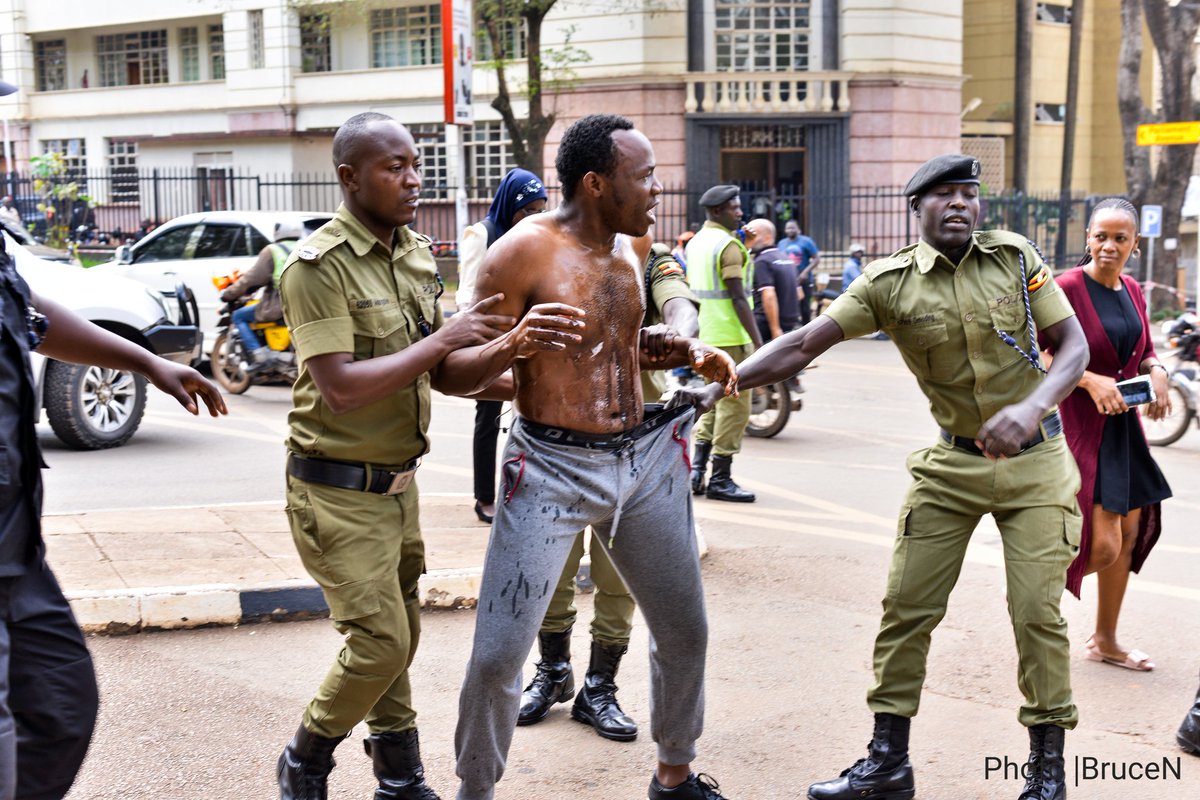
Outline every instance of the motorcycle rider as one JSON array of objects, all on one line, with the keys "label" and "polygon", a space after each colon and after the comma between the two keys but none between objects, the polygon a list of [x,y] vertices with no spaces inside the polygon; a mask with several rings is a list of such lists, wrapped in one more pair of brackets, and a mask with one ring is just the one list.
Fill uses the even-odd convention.
[{"label": "motorcycle rider", "polygon": [[282,221],[275,224],[273,242],[262,249],[254,265],[221,293],[220,297],[223,302],[231,302],[256,289],[265,287],[257,304],[242,307],[232,312],[231,319],[238,329],[247,355],[247,362],[244,368],[247,373],[253,373],[266,366],[271,354],[250,325],[255,322],[271,322],[282,319],[282,305],[278,289],[278,281],[288,257],[304,233],[302,224],[292,221]]}]

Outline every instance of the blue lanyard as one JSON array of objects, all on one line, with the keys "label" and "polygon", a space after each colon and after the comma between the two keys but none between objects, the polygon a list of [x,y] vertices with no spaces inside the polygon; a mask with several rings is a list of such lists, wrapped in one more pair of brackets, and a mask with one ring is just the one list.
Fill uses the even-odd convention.
[{"label": "blue lanyard", "polygon": [[1024,255],[1019,252],[1020,277],[1023,302],[1026,314],[1027,328],[1031,347],[1028,352],[1020,346],[1012,335],[1001,330],[993,324],[993,329],[1001,340],[1015,350],[1035,369],[1045,374],[1047,371],[1041,365],[1030,301]]}]

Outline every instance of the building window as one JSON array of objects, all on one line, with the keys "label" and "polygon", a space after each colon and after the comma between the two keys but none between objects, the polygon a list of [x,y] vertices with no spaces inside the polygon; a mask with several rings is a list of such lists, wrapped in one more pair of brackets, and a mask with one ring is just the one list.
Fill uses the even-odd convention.
[{"label": "building window", "polygon": [[477,122],[464,130],[466,134],[466,154],[468,169],[468,182],[475,198],[479,199],[490,198],[498,187],[503,178],[515,165],[512,159],[511,137],[506,126],[500,121]]},{"label": "building window", "polygon": [[225,58],[223,26],[219,24],[208,25],[208,36],[210,67],[210,72],[212,80],[225,80]]},{"label": "building window", "polygon": [[156,30],[96,36],[96,48],[100,85],[105,87],[164,83],[168,82],[168,63],[167,30]]},{"label": "building window", "polygon": [[[527,54],[527,31],[523,17],[516,16],[497,20],[498,31],[503,49],[502,59],[524,59]],[[482,18],[476,18],[476,45],[475,60],[480,63],[496,60],[488,30]]]},{"label": "building window", "polygon": [[200,57],[198,28],[194,27],[179,28],[180,58],[181,80],[185,82],[198,81],[200,77]]},{"label": "building window", "polygon": [[414,5],[396,8],[376,9],[371,11],[370,22],[371,64],[372,68],[381,68],[432,65],[441,62],[441,25],[439,5]]},{"label": "building window", "polygon": [[265,67],[265,49],[263,19],[263,12],[259,10],[250,10],[248,14],[248,28],[250,68],[255,69],[261,69]]},{"label": "building window", "polygon": [[427,196],[442,198],[454,197],[448,190],[449,182],[445,125],[441,123],[419,123],[408,126],[417,146],[421,162],[421,173],[423,190]]},{"label": "building window", "polygon": [[1066,112],[1066,106],[1061,104],[1037,103],[1035,107],[1034,121],[1048,123],[1064,123]]},{"label": "building window", "polygon": [[54,91],[66,89],[66,53],[65,40],[61,39],[38,41],[34,43],[36,84],[37,91]]},{"label": "building window", "polygon": [[62,156],[65,168],[64,179],[78,183],[81,194],[86,191],[87,179],[86,140],[79,138],[72,139],[54,139],[41,141],[41,150],[43,154],[58,152]]},{"label": "building window", "polygon": [[715,0],[715,62],[717,71],[804,71],[809,68],[810,0]]},{"label": "building window", "polygon": [[1071,23],[1072,10],[1071,6],[1058,3],[1038,3],[1036,9],[1036,19],[1040,22],[1068,25]]},{"label": "building window", "polygon": [[330,15],[326,13],[301,14],[300,21],[302,73],[330,72],[332,68],[331,57]]},{"label": "building window", "polygon": [[137,143],[132,141],[109,139],[107,146],[107,163],[112,183],[110,200],[115,203],[138,203],[140,199],[137,166]]}]

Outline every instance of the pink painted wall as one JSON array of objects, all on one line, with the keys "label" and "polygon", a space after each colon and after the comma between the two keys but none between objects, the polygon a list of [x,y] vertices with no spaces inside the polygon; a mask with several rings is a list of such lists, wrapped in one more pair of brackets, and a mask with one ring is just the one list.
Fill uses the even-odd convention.
[{"label": "pink painted wall", "polygon": [[852,186],[903,186],[920,165],[938,154],[958,152],[960,147],[961,88],[957,85],[908,79],[876,80],[856,80],[850,83],[851,114],[850,131],[850,181]]}]

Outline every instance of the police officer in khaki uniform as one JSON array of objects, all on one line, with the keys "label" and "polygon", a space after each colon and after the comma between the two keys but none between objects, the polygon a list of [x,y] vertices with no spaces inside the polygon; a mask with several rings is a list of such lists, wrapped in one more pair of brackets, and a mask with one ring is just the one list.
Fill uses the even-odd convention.
[{"label": "police officer in khaki uniform", "polygon": [[[1019,685],[1025,699],[1017,719],[1029,729],[1031,752],[1022,800],[1048,800],[1065,797],[1063,734],[1078,722],[1070,686],[1067,629],[1058,607],[1068,566],[1078,552],[1081,518],[1075,499],[1079,473],[1066,445],[1055,405],[1074,388],[1088,360],[1086,340],[1071,308],[1034,247],[1021,236],[1001,231],[973,232],[979,212],[979,163],[969,156],[947,155],[926,162],[905,188],[921,229],[921,241],[870,265],[821,318],[771,343],[741,366],[739,386],[743,391],[791,376],[840,340],[882,330],[894,341],[928,399],[941,432],[938,441],[907,459],[913,481],[900,513],[897,536],[874,656],[875,680],[867,699],[876,721],[869,755],[837,778],[809,787],[810,799],[913,798],[915,790],[908,750],[909,721],[917,713],[931,634],[944,615],[972,532],[983,514],[992,514],[1001,532],[1006,568],[1008,605],[1019,653]],[[1058,349],[1048,373],[1043,370],[1037,349],[1038,331]]]},{"label": "police officer in khaki uniform", "polygon": [[[700,197],[700,205],[706,209],[707,219],[700,231],[689,241],[686,249],[690,285],[701,302],[699,321],[701,342],[724,350],[738,364],[763,344],[753,313],[753,259],[746,247],[734,234],[741,224],[742,212],[738,186],[720,185],[711,188]],[[736,397],[725,397],[700,419],[696,427],[691,479],[693,494],[705,494],[709,499],[737,502],[755,502],[755,495],[737,485],[731,477],[733,456],[740,451],[751,409],[752,394],[745,392]],[[713,474],[706,487],[705,476],[710,455],[713,461]]]},{"label": "police officer in khaki uniform", "polygon": [[[544,719],[553,705],[575,699],[571,714],[574,719],[592,726],[601,737],[623,742],[637,738],[637,723],[620,708],[616,696],[615,676],[630,639],[635,602],[603,547],[593,544],[588,547],[591,559],[590,576],[596,587],[590,661],[583,688],[575,696],[573,671],[570,661],[570,638],[577,611],[574,605],[575,579],[585,548],[585,530],[577,536],[540,629],[538,643],[540,656],[534,676],[523,692],[517,725],[532,725]],[[696,337],[698,328],[698,304],[685,279],[683,269],[665,245],[656,243],[648,256],[645,275],[646,309],[642,327],[666,326],[684,337]],[[647,403],[657,402],[667,389],[664,370],[644,370],[641,374],[643,397]]]},{"label": "police officer in khaki uniform", "polygon": [[415,217],[421,185],[419,155],[408,130],[384,114],[366,113],[347,120],[334,137],[333,157],[344,199],[334,218],[295,248],[279,280],[284,311],[301,363],[287,441],[287,510],[298,554],[325,594],[336,629],[346,637],[343,647],[304,714],[302,724],[277,762],[282,800],[325,798],[333,749],[364,718],[371,733],[364,743],[379,782],[375,800],[437,800],[424,780],[408,672],[420,634],[417,582],[424,569],[424,552],[418,518],[418,492],[412,476],[429,446],[430,387],[437,384],[440,361],[452,350],[487,342],[513,326],[514,319],[485,314],[500,296],[484,299],[444,324],[439,302],[440,287],[429,239],[406,228]]}]

